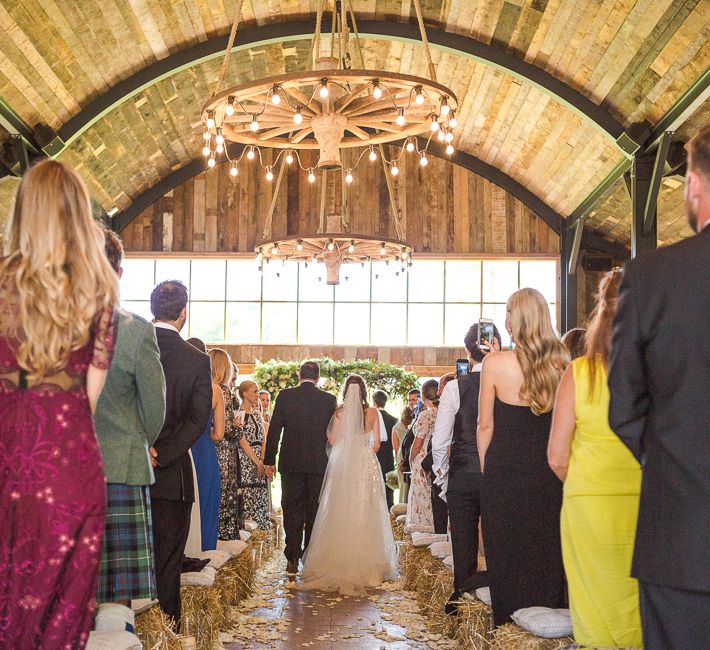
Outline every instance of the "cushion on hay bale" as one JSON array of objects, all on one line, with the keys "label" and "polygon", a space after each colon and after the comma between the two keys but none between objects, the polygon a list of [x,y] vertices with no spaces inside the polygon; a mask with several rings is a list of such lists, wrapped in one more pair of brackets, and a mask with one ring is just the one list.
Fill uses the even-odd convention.
[{"label": "cushion on hay bale", "polygon": [[454,570],[454,566],[453,555],[449,555],[443,559],[443,564],[449,568],[452,572]]},{"label": "cushion on hay bale", "polygon": [[[491,600],[490,587],[481,587],[477,589],[476,588],[475,593],[476,597],[487,605],[491,606]],[[517,610],[520,611],[525,611],[523,610]]]},{"label": "cushion on hay bale", "polygon": [[420,532],[433,533],[434,529],[433,526],[427,526],[415,524],[407,524],[404,529],[404,533],[409,534],[416,532]]},{"label": "cushion on hay bale", "polygon": [[451,555],[452,555],[452,546],[451,542],[447,541],[440,541],[432,543],[429,547],[429,550],[432,556],[436,558],[443,559]]},{"label": "cushion on hay bale", "polygon": [[158,599],[136,599],[131,601],[131,607],[135,615],[140,614],[150,609],[158,604]]},{"label": "cushion on hay bale", "polygon": [[239,540],[218,540],[217,545],[217,550],[222,551],[228,553],[233,557],[237,556],[243,552],[247,545],[245,541]]},{"label": "cushion on hay bale", "polygon": [[570,613],[568,609],[554,609],[542,607],[532,607],[516,610],[511,617],[515,623],[525,630],[540,637],[547,638],[558,638],[572,635],[573,631]]},{"label": "cushion on hay bale", "polygon": [[115,632],[101,632],[93,631],[90,632],[86,650],[141,650],[142,646],[141,641],[133,634],[125,631]]},{"label": "cushion on hay bale", "polygon": [[210,550],[208,551],[202,551],[196,555],[201,559],[209,559],[210,561],[207,566],[218,570],[231,558],[231,554],[222,550]]},{"label": "cushion on hay bale", "polygon": [[257,522],[253,520],[245,520],[244,525],[244,529],[248,532],[253,532],[257,530],[258,526]]},{"label": "cushion on hay bale", "polygon": [[397,523],[404,524],[406,523],[406,514],[404,514],[396,516],[396,519],[395,519]]},{"label": "cushion on hay bale", "polygon": [[205,567],[199,572],[187,572],[181,574],[181,586],[196,586],[213,587],[216,575],[216,571],[210,567]]},{"label": "cushion on hay bale", "polygon": [[135,627],[135,615],[133,610],[119,603],[101,603],[98,607],[95,619],[94,628],[97,632],[119,632],[127,630],[127,625],[131,627]]},{"label": "cushion on hay bale", "polygon": [[394,505],[390,508],[390,512],[392,515],[399,516],[407,513],[407,503],[399,503]]},{"label": "cushion on hay bale", "polygon": [[245,542],[249,541],[251,537],[252,533],[248,531],[244,530],[240,530],[239,533],[240,539]]},{"label": "cushion on hay bale", "polygon": [[426,532],[414,531],[412,534],[412,544],[415,546],[429,546],[434,543],[447,541],[447,534],[436,534],[432,532]]}]

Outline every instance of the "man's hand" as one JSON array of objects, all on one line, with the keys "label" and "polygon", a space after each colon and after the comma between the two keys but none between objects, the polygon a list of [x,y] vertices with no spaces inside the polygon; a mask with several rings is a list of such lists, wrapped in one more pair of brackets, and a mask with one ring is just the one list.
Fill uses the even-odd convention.
[{"label": "man's hand", "polygon": [[159,467],[158,466],[157,458],[158,454],[154,447],[150,447],[149,451],[151,464],[153,468]]},{"label": "man's hand", "polygon": [[272,479],[276,472],[276,470],[275,466],[264,466],[264,471],[268,479]]}]

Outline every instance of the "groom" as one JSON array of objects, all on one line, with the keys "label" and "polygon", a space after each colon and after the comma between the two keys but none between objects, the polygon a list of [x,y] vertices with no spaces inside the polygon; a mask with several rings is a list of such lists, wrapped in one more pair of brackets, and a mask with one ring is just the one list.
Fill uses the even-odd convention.
[{"label": "groom", "polygon": [[285,554],[288,562],[287,573],[297,574],[299,560],[308,544],[316,515],[321,486],[328,460],[326,453],[327,437],[327,428],[337,405],[336,397],[316,388],[320,375],[320,368],[316,362],[309,361],[302,365],[299,372],[300,386],[283,390],[279,393],[269,426],[264,461],[267,476],[272,477],[275,471],[276,456],[283,430],[283,441],[279,455],[279,469],[282,479],[282,504],[286,539]]}]

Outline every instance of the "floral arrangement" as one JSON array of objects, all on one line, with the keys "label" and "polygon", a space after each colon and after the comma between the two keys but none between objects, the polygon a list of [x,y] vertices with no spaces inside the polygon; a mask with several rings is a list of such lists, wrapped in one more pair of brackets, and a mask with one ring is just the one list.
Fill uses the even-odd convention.
[{"label": "floral arrangement", "polygon": [[[362,376],[370,391],[382,390],[392,399],[398,397],[405,399],[409,390],[418,387],[417,374],[394,365],[367,359],[359,359],[344,361],[336,361],[326,357],[313,360],[319,363],[322,380],[322,389],[335,395],[338,394],[347,376],[354,373]],[[268,390],[274,400],[282,389],[298,386],[298,371],[303,361],[282,361],[272,360],[265,362],[258,362],[252,377],[260,388]]]}]

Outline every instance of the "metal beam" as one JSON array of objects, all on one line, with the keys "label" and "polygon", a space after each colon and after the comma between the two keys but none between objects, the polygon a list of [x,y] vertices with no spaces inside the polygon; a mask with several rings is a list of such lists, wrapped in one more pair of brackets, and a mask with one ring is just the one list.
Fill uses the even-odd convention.
[{"label": "metal beam", "polygon": [[584,219],[579,219],[575,225],[574,229],[574,233],[572,238],[571,249],[569,253],[568,275],[576,275],[578,259],[582,238],[584,231]]},{"label": "metal beam", "polygon": [[560,332],[564,333],[577,326],[577,276],[569,272],[576,230],[571,230],[567,229],[562,231],[560,239]]},{"label": "metal beam", "polygon": [[668,131],[664,133],[659,145],[657,148],[649,187],[644,208],[643,223],[643,231],[644,235],[650,234],[657,214],[657,201],[661,183],[664,173],[667,156],[673,132]]},{"label": "metal beam", "polygon": [[632,170],[632,211],[631,234],[631,255],[633,259],[641,253],[657,249],[657,221],[654,216],[649,230],[645,230],[645,215],[647,200],[650,190],[656,156],[652,153],[644,153],[635,155]]},{"label": "metal beam", "polygon": [[12,135],[18,136],[25,142],[27,147],[35,152],[40,152],[39,147],[35,141],[33,130],[12,108],[1,96],[0,99],[0,125]]},{"label": "metal beam", "polygon": [[[609,112],[560,79],[512,54],[498,45],[480,42],[470,37],[428,27],[427,33],[430,44],[433,48],[482,62],[535,87],[573,111],[618,145],[625,154],[631,154],[639,147],[625,132],[623,125]],[[118,83],[86,106],[59,129],[55,138],[42,148],[49,155],[55,157],[100,119],[129,99],[154,84],[181,71],[223,55],[227,39],[226,35],[211,38],[167,57],[149,66]],[[305,21],[294,21],[247,27],[239,31],[233,52],[270,44],[311,38],[315,28],[315,18]],[[357,23],[362,38],[402,41],[421,44],[419,29],[415,24],[381,20],[370,20]]]}]

